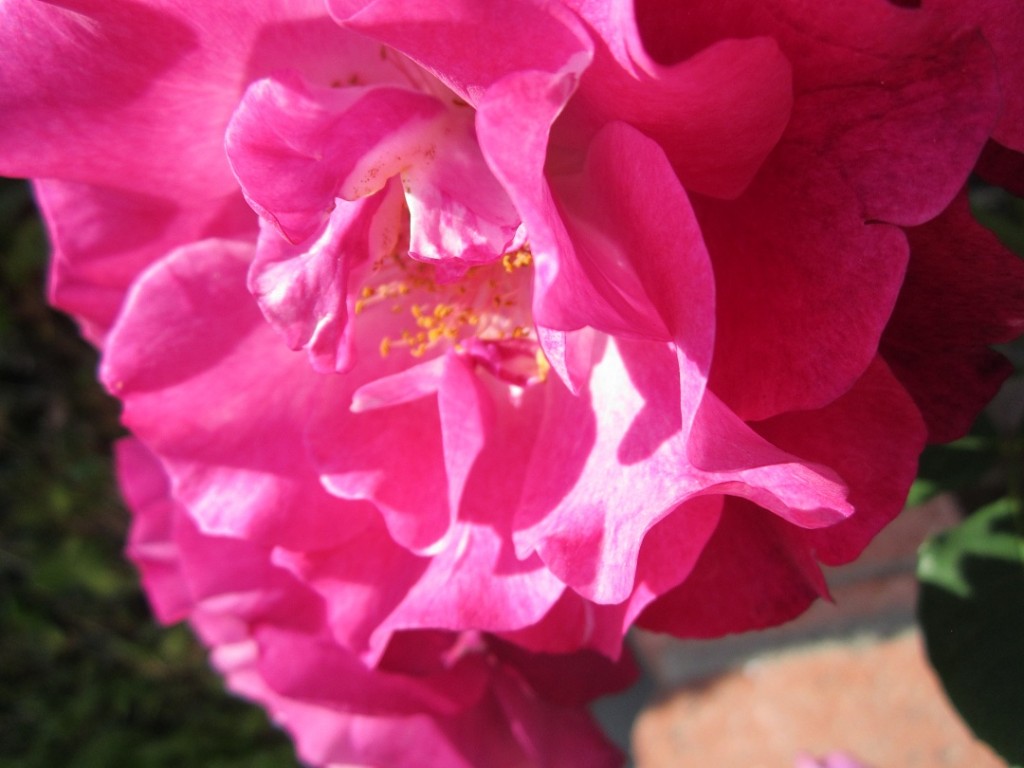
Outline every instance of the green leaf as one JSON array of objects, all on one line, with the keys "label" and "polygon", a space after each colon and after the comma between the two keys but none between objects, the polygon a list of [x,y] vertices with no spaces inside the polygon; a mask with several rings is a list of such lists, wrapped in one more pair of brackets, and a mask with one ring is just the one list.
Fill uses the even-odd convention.
[{"label": "green leaf", "polygon": [[977,736],[988,743],[1011,764],[1024,764],[1024,571],[1024,537],[1021,530],[1020,510],[1014,499],[1005,498],[980,510],[956,527],[932,538],[921,547],[917,572],[921,583],[918,611],[929,656],[953,704]]},{"label": "green leaf", "polygon": [[941,493],[949,491],[960,491],[979,487],[983,476],[998,462],[1000,447],[999,438],[989,421],[983,415],[975,425],[970,434],[952,443],[944,445],[928,445],[920,460],[917,479],[911,489],[907,504],[913,506],[922,503]]}]

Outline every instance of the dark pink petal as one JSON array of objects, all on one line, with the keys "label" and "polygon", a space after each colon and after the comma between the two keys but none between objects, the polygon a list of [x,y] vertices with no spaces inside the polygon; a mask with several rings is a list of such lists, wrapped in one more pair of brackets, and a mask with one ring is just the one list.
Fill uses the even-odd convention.
[{"label": "dark pink petal", "polygon": [[205,241],[175,252],[152,268],[133,288],[120,321],[111,333],[100,373],[107,387],[124,400],[124,422],[157,454],[171,478],[173,493],[207,533],[239,536],[298,548],[328,546],[344,540],[366,524],[374,512],[365,505],[341,502],[325,494],[306,458],[303,431],[312,403],[328,397],[330,381],[313,373],[302,359],[279,343],[273,330],[265,324],[243,285],[252,247],[223,241]]},{"label": "dark pink petal", "polygon": [[251,206],[293,243],[300,243],[323,226],[337,196],[352,200],[370,195],[382,189],[389,178],[411,163],[424,158],[435,146],[440,128],[437,120],[444,115],[444,105],[431,95],[389,86],[328,88],[311,86],[296,74],[290,73],[255,82],[246,92],[226,132],[226,146],[231,165]]},{"label": "dark pink petal", "polygon": [[328,0],[327,6],[340,23],[404,53],[426,69],[472,105],[478,107],[481,96],[489,87],[509,74],[532,71],[549,75],[585,65],[590,56],[590,39],[575,16],[557,4],[533,2],[529,0],[495,0],[485,3],[424,4],[410,0],[377,0],[365,4],[357,11],[350,0]]},{"label": "dark pink petal", "polygon": [[800,615],[816,598],[828,595],[823,577],[796,529],[784,521],[744,500],[727,497],[721,520],[693,570],[682,584],[652,603],[638,619],[638,625],[651,630],[670,633],[679,637],[715,637],[729,633],[773,626]]},{"label": "dark pink petal", "polygon": [[595,699],[627,688],[635,681],[639,671],[630,651],[626,647],[617,658],[613,659],[591,650],[581,650],[574,653],[532,653],[518,646],[490,636],[487,644],[494,654],[515,669],[529,684],[532,689],[551,702],[563,705],[583,705]]},{"label": "dark pink petal", "polygon": [[625,120],[659,143],[687,189],[714,196],[736,197],[749,182],[785,129],[792,103],[791,69],[788,62],[771,39],[722,40],[676,65],[665,67],[652,60],[643,48],[633,17],[632,2],[571,2],[597,33],[595,60],[582,79],[580,89],[555,131],[555,143],[580,146],[603,122]]},{"label": "dark pink petal", "polygon": [[756,419],[791,410],[822,406],[846,391],[870,364],[896,300],[908,256],[905,237],[895,226],[865,222],[853,193],[825,162],[796,147],[772,158],[746,193],[733,204],[707,203],[698,207],[698,217],[714,263],[717,292],[716,348],[709,386],[743,419]]},{"label": "dark pink petal", "polygon": [[821,562],[828,565],[844,564],[856,558],[875,535],[903,509],[910,485],[917,473],[917,462],[925,440],[924,424],[914,402],[881,359],[877,359],[850,392],[821,410],[788,413],[755,425],[758,432],[777,446],[808,461],[831,467],[849,487],[849,500],[855,511],[847,518],[829,527],[800,531],[806,547]]},{"label": "dark pink petal", "polygon": [[844,82],[798,95],[787,140],[814,145],[840,170],[857,196],[863,217],[908,226],[918,225],[937,215],[953,198],[973,166],[998,116],[1001,96],[986,41],[974,33],[951,39],[928,41],[932,46],[941,47],[942,55],[923,54],[916,48],[899,56],[899,66],[872,67],[879,84],[864,85],[863,81]]},{"label": "dark pink petal", "polygon": [[961,13],[975,23],[965,23],[933,2],[911,12],[883,2],[866,5],[856,0],[842,0],[810,11],[801,0],[771,0],[753,5],[745,0],[697,0],[682,7],[668,0],[639,0],[636,17],[646,48],[657,61],[678,62],[724,37],[772,36],[794,68],[794,113],[784,138],[805,143],[810,154],[801,158],[804,169],[811,163],[835,164],[841,167],[845,184],[855,191],[866,218],[908,225],[919,224],[937,214],[956,193],[1000,114],[1003,99],[990,45],[976,30],[980,19],[987,18],[989,11],[977,12],[973,3]]},{"label": "dark pink petal", "polygon": [[992,50],[999,73],[1003,100],[1002,111],[992,136],[994,140],[1019,152],[1024,152],[1024,61],[1020,55],[1020,42],[1024,37],[1024,7],[1013,0],[981,0],[967,4],[949,0],[942,0],[932,5],[931,11],[938,17],[947,17],[947,23],[953,22],[963,29],[980,29]]},{"label": "dark pink petal", "polygon": [[988,345],[1013,339],[1024,330],[1024,261],[1004,248],[995,237],[973,220],[965,192],[939,217],[925,225],[910,230],[911,258],[907,278],[883,342],[882,353],[898,378],[910,392],[928,423],[930,441],[943,442],[959,437],[969,429],[979,409],[993,396],[1012,369],[1003,357],[989,349]]},{"label": "dark pink petal", "polygon": [[964,32],[885,3],[836,2],[811,14],[791,0],[775,0],[754,6],[737,2],[688,4],[684,17],[674,3],[641,2],[637,12],[643,39],[654,57],[664,62],[685,59],[722,36],[772,35],[794,67],[795,102],[792,118],[780,144],[745,194],[735,204],[705,203],[696,207],[715,268],[718,288],[718,326],[711,387],[745,419],[758,419],[789,410],[820,407],[842,393],[861,375],[873,357],[896,296],[906,258],[898,233],[870,223],[875,220],[915,225],[939,213],[957,191],[983,145],[1001,107],[996,73],[984,40],[975,32]]},{"label": "dark pink petal", "polygon": [[555,706],[535,696],[528,686],[516,676],[506,673],[497,675],[494,684],[495,694],[524,754],[526,765],[534,765],[540,768],[557,768],[574,764],[604,768],[616,768],[622,765],[622,756],[595,724],[582,710],[570,710]]}]

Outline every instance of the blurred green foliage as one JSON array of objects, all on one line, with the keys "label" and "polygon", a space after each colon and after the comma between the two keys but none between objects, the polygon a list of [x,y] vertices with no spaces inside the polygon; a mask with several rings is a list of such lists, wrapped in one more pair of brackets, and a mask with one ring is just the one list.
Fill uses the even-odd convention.
[{"label": "blurred green foliage", "polygon": [[80,339],[71,321],[47,307],[44,294],[46,243],[24,183],[0,179],[0,768],[92,768],[196,766],[215,768],[293,768],[297,765],[289,740],[270,725],[262,711],[224,694],[220,679],[207,668],[206,656],[186,627],[162,628],[155,623],[139,587],[136,572],[121,555],[128,519],[115,490],[110,459],[110,445],[120,434],[116,403],[105,395],[95,380],[96,352]]},{"label": "blurred green foliage", "polygon": [[[1024,340],[1019,339],[1003,349],[1017,370],[968,436],[947,446],[931,446],[922,458],[918,479],[911,493],[912,503],[942,492],[953,493],[968,516],[960,525],[934,536],[921,547],[918,561],[919,593],[918,614],[929,657],[953,705],[976,734],[1013,765],[1024,765],[1024,665],[1021,654],[1021,637],[1024,632]],[[971,197],[976,217],[1019,255],[1024,256],[1024,201],[993,188],[978,186]]]}]

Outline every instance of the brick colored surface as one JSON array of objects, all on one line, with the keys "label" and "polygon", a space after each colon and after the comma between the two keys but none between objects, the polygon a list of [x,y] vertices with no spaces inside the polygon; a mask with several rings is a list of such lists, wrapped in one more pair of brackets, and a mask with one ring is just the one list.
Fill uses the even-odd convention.
[{"label": "brick colored surface", "polygon": [[910,631],[888,640],[825,642],[756,659],[705,684],[684,688],[642,713],[632,733],[637,768],[793,768],[795,755],[804,750],[819,755],[842,749],[875,768],[998,768],[1005,765],[984,745],[977,741],[952,711],[924,657],[918,633]]},{"label": "brick colored surface", "polygon": [[835,603],[819,601],[802,618],[776,629],[708,641],[683,641],[648,633],[635,633],[634,643],[662,697],[640,714],[633,729],[633,754],[637,768],[793,768],[795,757],[802,751],[820,756],[839,749],[851,753],[872,768],[999,768],[1005,765],[984,745],[976,740],[952,709],[927,662],[914,623],[916,549],[927,536],[957,523],[960,513],[948,498],[940,498],[905,512],[871,544],[856,563],[825,571]]}]

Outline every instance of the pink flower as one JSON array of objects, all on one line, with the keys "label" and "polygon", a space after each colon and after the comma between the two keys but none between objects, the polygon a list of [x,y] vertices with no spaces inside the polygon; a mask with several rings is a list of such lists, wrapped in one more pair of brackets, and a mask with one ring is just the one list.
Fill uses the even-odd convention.
[{"label": "pink flower", "polygon": [[[1022,168],[1020,35],[1024,8],[1009,0],[961,4],[940,0],[912,10],[884,0],[846,0],[813,10],[794,0],[705,2],[488,0],[451,3],[265,0],[232,6],[81,0],[61,6],[11,0],[1,7],[0,38],[11,60],[0,74],[0,172],[33,177],[54,240],[53,297],[103,350],[102,381],[124,402],[124,421],[168,475],[172,497],[198,538],[256,548],[318,605],[317,630],[348,663],[379,671],[403,639],[485,633],[488,645],[550,654],[589,649],[615,659],[632,623],[685,636],[711,636],[784,622],[827,593],[819,565],[849,562],[901,508],[923,443],[960,435],[1008,371],[988,346],[1024,330],[1024,266],[970,218],[963,185],[974,166],[999,181],[1007,164]],[[290,707],[264,675],[250,693],[274,709]]]},{"label": "pink flower", "polygon": [[629,681],[634,671],[627,657],[617,664],[591,651],[552,658],[531,654],[480,633],[415,632],[394,634],[378,666],[370,668],[331,636],[326,624],[324,600],[276,563],[273,551],[244,541],[204,535],[168,493],[167,481],[157,461],[137,442],[129,439],[118,446],[118,463],[125,496],[135,516],[128,553],[140,570],[156,614],[166,623],[186,618],[211,650],[212,660],[234,692],[265,705],[272,718],[291,733],[302,759],[313,765],[460,766],[613,766],[621,763],[617,750],[607,742],[582,708],[589,700]]}]

